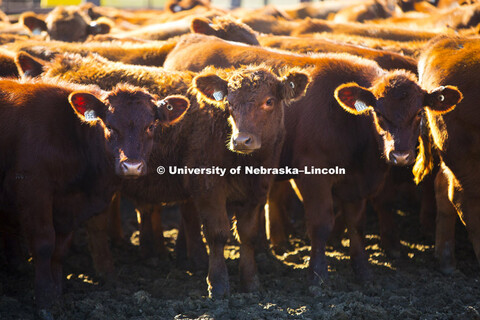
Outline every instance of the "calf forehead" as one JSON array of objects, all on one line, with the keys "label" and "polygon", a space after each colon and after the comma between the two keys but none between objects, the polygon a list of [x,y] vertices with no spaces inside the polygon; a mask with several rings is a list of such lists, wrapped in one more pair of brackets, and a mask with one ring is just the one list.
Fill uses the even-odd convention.
[{"label": "calf forehead", "polygon": [[258,70],[256,71],[247,71],[233,74],[230,78],[228,84],[229,98],[240,99],[246,102],[247,101],[252,100],[259,96],[263,96],[267,94],[278,94],[278,79],[271,73],[264,70]]},{"label": "calf forehead", "polygon": [[148,123],[154,121],[154,109],[156,106],[153,101],[152,97],[142,92],[132,92],[120,91],[115,94],[111,94],[107,99],[109,103],[109,110],[112,118],[114,117],[116,122],[144,122]]}]

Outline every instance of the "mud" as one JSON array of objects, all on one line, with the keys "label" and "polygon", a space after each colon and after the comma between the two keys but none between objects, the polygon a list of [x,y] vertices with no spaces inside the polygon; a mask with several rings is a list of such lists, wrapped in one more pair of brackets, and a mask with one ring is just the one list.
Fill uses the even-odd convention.
[{"label": "mud", "polygon": [[[83,232],[77,233],[76,242],[65,262],[65,293],[54,306],[52,312],[56,319],[237,319],[401,319],[480,319],[480,270],[463,226],[459,225],[457,229],[457,271],[448,277],[438,272],[433,257],[434,249],[432,240],[422,236],[418,226],[418,214],[399,212],[397,219],[402,241],[404,257],[394,260],[386,257],[380,246],[376,220],[373,216],[369,217],[366,240],[367,249],[375,276],[371,283],[361,284],[355,281],[348,257],[348,242],[345,238],[337,248],[328,247],[328,257],[330,265],[330,280],[319,286],[307,286],[305,278],[309,247],[305,238],[296,236],[291,239],[292,250],[281,256],[277,256],[270,253],[260,253],[257,257],[262,288],[258,293],[240,293],[238,289],[238,245],[230,244],[225,251],[231,284],[231,297],[223,300],[212,300],[207,297],[205,274],[201,272],[193,273],[176,268],[173,249],[177,231],[173,229],[165,231],[171,256],[166,259],[155,258],[141,259],[134,219],[130,217],[129,243],[114,249],[118,279],[114,285],[106,285],[95,275]],[[33,266],[31,260],[23,271],[10,271],[3,257],[0,260],[0,319],[33,319]]]}]

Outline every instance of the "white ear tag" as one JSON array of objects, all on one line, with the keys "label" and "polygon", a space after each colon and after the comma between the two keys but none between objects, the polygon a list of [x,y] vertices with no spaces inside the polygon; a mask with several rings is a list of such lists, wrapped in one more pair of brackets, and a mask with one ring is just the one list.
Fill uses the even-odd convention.
[{"label": "white ear tag", "polygon": [[362,101],[360,100],[356,100],[355,105],[354,103],[355,109],[359,112],[361,112],[367,109],[367,105]]},{"label": "white ear tag", "polygon": [[178,5],[176,5],[172,8],[175,13],[181,11],[182,11],[182,7]]},{"label": "white ear tag", "polygon": [[97,120],[97,115],[96,117],[95,111],[90,109],[90,110],[85,111],[84,116],[85,120],[88,121],[93,121]]},{"label": "white ear tag", "polygon": [[217,101],[221,101],[224,97],[223,93],[220,91],[215,91],[213,94],[214,99]]},{"label": "white ear tag", "polygon": [[290,86],[293,90],[295,87],[295,86],[293,82],[290,82]]},{"label": "white ear tag", "polygon": [[40,28],[35,28],[32,32],[33,35],[41,35],[42,31]]}]

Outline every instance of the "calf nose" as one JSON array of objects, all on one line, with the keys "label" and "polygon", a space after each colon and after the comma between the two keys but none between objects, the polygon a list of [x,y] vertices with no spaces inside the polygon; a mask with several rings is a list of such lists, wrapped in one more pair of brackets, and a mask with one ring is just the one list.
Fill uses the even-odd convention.
[{"label": "calf nose", "polygon": [[402,166],[411,164],[413,159],[413,157],[410,152],[400,152],[392,151],[390,154],[390,160],[396,165]]},{"label": "calf nose", "polygon": [[239,133],[233,136],[232,137],[232,142],[233,146],[236,151],[251,152],[255,150],[260,148],[261,145],[259,139],[254,136],[254,135],[246,133]]},{"label": "calf nose", "polygon": [[122,174],[126,176],[139,176],[143,174],[144,172],[144,168],[145,166],[144,161],[132,160],[123,160],[120,166]]}]

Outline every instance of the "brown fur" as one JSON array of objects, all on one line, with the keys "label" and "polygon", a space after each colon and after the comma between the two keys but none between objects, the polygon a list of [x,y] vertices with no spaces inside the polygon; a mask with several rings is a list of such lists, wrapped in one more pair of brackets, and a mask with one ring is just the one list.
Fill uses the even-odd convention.
[{"label": "brown fur", "polygon": [[306,53],[310,52],[317,53],[326,52],[339,53],[343,52],[359,56],[376,61],[381,67],[388,70],[399,69],[405,69],[415,73],[417,72],[417,61],[411,58],[402,56],[399,54],[381,50],[377,50],[353,45],[345,44],[329,40],[293,37],[277,36],[268,35],[270,36],[259,36],[259,40],[262,46],[276,48],[302,53]]},{"label": "brown fur", "polygon": [[50,39],[55,40],[59,40],[69,42],[85,41],[89,34],[108,33],[111,27],[111,23],[107,20],[98,21],[93,23],[88,15],[77,7],[73,6],[64,7],[58,6],[48,14],[44,20],[32,12],[24,13],[20,18],[20,22],[27,27],[33,32],[46,31]]},{"label": "brown fur", "polygon": [[[150,161],[166,166],[209,167],[214,165],[224,168],[234,168],[247,165],[273,167],[277,164],[284,135],[283,124],[284,104],[302,96],[309,78],[294,70],[285,71],[281,77],[275,75],[267,67],[247,67],[242,69],[218,73],[227,80],[220,80],[215,69],[209,69],[194,78],[189,94],[192,105],[182,122],[173,128],[164,130],[160,138],[170,142],[170,147],[166,148],[159,143],[159,148],[155,148]],[[255,264],[251,250],[259,226],[256,222],[265,203],[268,190],[272,182],[273,175],[228,175],[224,177],[213,175],[157,175],[155,168],[151,168],[150,174],[144,179],[125,184],[122,193],[140,204],[157,204],[185,200],[192,196],[207,231],[206,235],[212,257],[216,262],[210,266],[209,279],[211,294],[218,297],[229,293],[228,277],[223,266],[223,247],[228,236],[229,226],[225,204],[237,207],[236,213],[239,223],[238,230],[246,252],[241,259],[242,286],[247,290],[256,290],[257,284]],[[163,90],[170,92],[186,91],[192,73],[163,71],[159,68],[146,68],[102,61],[97,62],[77,56],[59,58],[46,72],[48,76],[58,75],[71,81],[94,83],[107,87],[121,76],[125,81],[146,87],[154,93]],[[251,151],[235,144],[235,138],[247,133],[259,148]],[[214,102],[214,92],[225,90],[220,101]],[[196,97],[200,94],[207,97],[200,99],[211,103],[197,103]],[[229,147],[233,152],[225,148],[225,142],[230,140]],[[272,99],[272,105],[266,105]],[[177,79],[183,80],[178,84]],[[104,66],[98,67],[103,62]]]},{"label": "brown fur", "polygon": [[[407,165],[413,162],[422,116],[426,105],[448,112],[461,96],[455,88],[445,88],[445,106],[433,103],[440,92],[427,93],[418,85],[415,75],[405,70],[385,71],[372,61],[345,54],[320,54],[313,56],[303,56],[249,46],[240,46],[209,37],[190,36],[179,43],[166,60],[165,68],[173,68],[199,70],[208,65],[224,67],[261,62],[276,68],[288,66],[309,66],[312,82],[304,98],[292,104],[286,111],[286,141],[283,148],[280,167],[287,166],[297,168],[314,165],[320,168],[339,166],[347,169],[347,175],[326,177],[311,175],[298,175],[296,181],[304,200],[306,211],[306,223],[309,236],[312,242],[312,250],[309,273],[310,279],[315,280],[327,277],[327,266],[324,254],[324,246],[333,225],[333,199],[338,199],[345,212],[351,239],[352,259],[356,273],[361,278],[369,278],[368,265],[363,246],[363,240],[359,232],[364,216],[364,207],[366,199],[375,195],[384,181],[387,171],[385,160],[390,164]],[[352,102],[363,101],[368,108],[359,112]],[[199,52],[193,57],[187,55],[191,51]],[[334,143],[340,139],[345,143]]]},{"label": "brown fur", "polygon": [[[2,95],[0,101],[0,176],[2,185],[0,195],[2,222],[7,214],[17,220],[28,241],[35,263],[35,295],[37,307],[46,315],[51,304],[62,292],[62,261],[68,249],[73,230],[90,217],[104,210],[109,204],[114,192],[119,186],[118,177],[126,174],[119,168],[128,161],[145,161],[152,149],[155,120],[160,112],[151,95],[130,85],[117,86],[111,93],[99,91],[98,87],[73,85],[57,80],[34,80],[30,79],[14,80],[2,79],[0,83]],[[87,117],[87,110],[94,112],[95,119]]]},{"label": "brown fur", "polygon": [[[428,111],[428,120],[434,153],[440,155],[441,170],[436,177],[437,217],[435,255],[439,260],[442,271],[449,273],[455,269],[455,215],[459,216],[465,224],[477,258],[480,264],[480,229],[478,193],[478,187],[480,179],[478,158],[480,135],[478,128],[479,117],[478,112],[478,76],[480,72],[480,61],[477,53],[480,48],[480,39],[444,36],[431,41],[420,59],[419,70],[422,85],[428,88],[441,85],[450,84],[456,85],[464,93],[464,99],[452,112],[443,115]],[[427,145],[425,152],[431,152]],[[420,169],[419,173],[425,172]]]},{"label": "brown fur", "polygon": [[339,11],[335,15],[333,21],[338,23],[351,22],[362,22],[375,19],[382,19],[387,18],[392,16],[392,8],[388,8],[386,1],[378,0],[371,1],[366,1],[363,3],[350,6]]},{"label": "brown fur", "polygon": [[436,36],[437,33],[420,30],[408,29],[392,26],[388,26],[371,24],[369,25],[357,23],[338,23],[317,19],[311,19],[291,21],[284,21],[269,17],[252,17],[242,19],[242,22],[248,25],[256,31],[268,34],[297,36],[298,35],[322,32],[326,32],[334,34],[343,34],[363,36],[379,39],[401,41],[428,40]]}]

